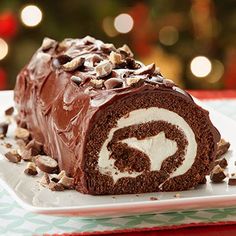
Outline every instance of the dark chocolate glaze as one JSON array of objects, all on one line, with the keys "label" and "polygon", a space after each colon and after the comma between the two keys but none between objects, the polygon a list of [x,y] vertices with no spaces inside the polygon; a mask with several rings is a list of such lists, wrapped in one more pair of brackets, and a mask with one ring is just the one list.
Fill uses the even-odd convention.
[{"label": "dark chocolate glaze", "polygon": [[[32,137],[38,142],[43,144],[44,150],[47,154],[58,160],[60,169],[66,171],[68,175],[75,177],[79,179],[80,174],[78,168],[84,160],[83,159],[86,138],[93,123],[99,118],[97,114],[105,108],[123,97],[145,92],[149,90],[158,92],[165,91],[194,103],[190,95],[175,85],[172,81],[164,79],[160,72],[155,70],[155,65],[146,66],[139,62],[133,59],[132,53],[125,47],[116,49],[113,45],[104,43],[87,36],[82,39],[66,39],[59,43],[50,39],[45,39],[42,45],[33,56],[29,64],[25,66],[19,74],[17,78],[14,97],[18,113],[18,125],[23,127],[26,125],[30,132]],[[108,89],[104,85],[104,81],[108,81],[111,77],[121,79],[123,83]],[[106,73],[101,74],[96,67],[104,62],[110,63],[113,66],[111,71],[104,69]],[[209,124],[215,137],[215,142],[219,141],[219,133],[208,118]],[[111,63],[110,58],[110,52],[119,54],[120,61]],[[79,59],[78,66],[72,65],[68,70],[68,64],[75,58]],[[208,112],[204,110],[207,117],[208,117]],[[196,105],[199,109],[203,109]],[[132,80],[136,81],[131,83]]]}]

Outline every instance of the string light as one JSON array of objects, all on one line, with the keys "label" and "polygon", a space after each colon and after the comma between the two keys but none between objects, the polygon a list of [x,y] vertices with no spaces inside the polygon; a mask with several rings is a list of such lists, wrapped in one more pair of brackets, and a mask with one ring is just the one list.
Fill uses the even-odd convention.
[{"label": "string light", "polygon": [[8,45],[4,39],[0,38],[0,60],[1,60],[6,57],[6,56],[8,53]]},{"label": "string light", "polygon": [[120,33],[124,33],[123,34],[130,32],[132,30],[134,22],[132,17],[129,14],[123,13],[119,15],[115,18],[114,22],[114,26],[116,30]]},{"label": "string light", "polygon": [[212,69],[212,65],[210,61],[207,57],[202,56],[198,56],[192,59],[190,66],[191,72],[197,77],[205,77],[210,73]]},{"label": "string light", "polygon": [[21,19],[23,23],[24,24],[29,27],[34,27],[38,25],[41,22],[42,18],[42,11],[37,6],[33,5],[29,5],[25,7],[24,7],[21,12]]},{"label": "string light", "polygon": [[160,30],[159,35],[159,39],[162,44],[169,46],[173,45],[178,41],[179,35],[179,34],[176,28],[172,26],[165,26]]}]

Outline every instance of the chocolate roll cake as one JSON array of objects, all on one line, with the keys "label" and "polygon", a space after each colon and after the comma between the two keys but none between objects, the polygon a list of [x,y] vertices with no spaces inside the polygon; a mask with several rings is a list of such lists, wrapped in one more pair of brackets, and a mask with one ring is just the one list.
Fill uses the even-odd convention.
[{"label": "chocolate roll cake", "polygon": [[67,175],[74,178],[74,186],[79,192],[96,195],[107,194],[141,193],[159,191],[175,191],[186,190],[196,186],[208,173],[215,158],[217,143],[220,139],[220,134],[210,121],[208,112],[197,105],[193,100],[190,95],[162,76],[155,64],[145,65],[133,58],[133,54],[127,45],[117,48],[112,44],[107,44],[88,36],[82,39],[66,39],[59,43],[54,40],[46,38],[29,63],[18,75],[15,90],[15,100],[18,113],[17,123],[21,127],[26,127],[30,132],[32,139],[43,145],[44,152],[58,161],[60,170],[65,170]]}]

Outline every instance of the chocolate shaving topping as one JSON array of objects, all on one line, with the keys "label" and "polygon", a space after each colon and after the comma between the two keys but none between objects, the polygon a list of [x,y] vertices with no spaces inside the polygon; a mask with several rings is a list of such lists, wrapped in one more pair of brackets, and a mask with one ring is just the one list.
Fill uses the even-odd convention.
[{"label": "chocolate shaving topping", "polygon": [[79,77],[77,76],[72,75],[74,76],[71,76],[71,80],[78,85],[80,85],[82,81],[83,80]]},{"label": "chocolate shaving topping", "polygon": [[44,52],[55,46],[56,46],[57,42],[55,40],[45,37],[47,38],[44,38],[41,48],[42,48],[42,52],[43,50]]},{"label": "chocolate shaving topping", "polygon": [[112,64],[116,65],[122,63],[122,58],[121,54],[116,52],[112,51],[109,56],[109,60],[110,60]]},{"label": "chocolate shaving topping", "polygon": [[144,79],[143,78],[133,77],[128,77],[127,79],[126,77],[126,82],[128,86],[140,86],[144,83]]},{"label": "chocolate shaving topping", "polygon": [[7,116],[11,116],[14,112],[14,107],[11,107],[6,110],[5,111],[5,115]]},{"label": "chocolate shaving topping", "polygon": [[134,56],[130,48],[125,44],[123,46],[117,49],[117,51],[121,53],[122,54],[124,58],[129,57],[133,57]]},{"label": "chocolate shaving topping", "polygon": [[104,53],[109,54],[111,52],[116,50],[113,44],[105,43],[106,44],[102,44],[100,48],[101,48],[101,49]]},{"label": "chocolate shaving topping", "polygon": [[90,79],[90,84],[95,88],[102,88],[104,83],[104,81],[100,79],[92,79],[91,81]]},{"label": "chocolate shaving topping", "polygon": [[64,70],[65,71],[73,71],[80,67],[84,64],[85,60],[85,58],[83,57],[77,57],[73,59],[62,66],[62,67]]},{"label": "chocolate shaving topping", "polygon": [[66,55],[61,55],[55,58],[53,58],[52,62],[52,66],[57,69],[58,68],[59,68],[63,65],[71,61],[72,59],[72,58]]},{"label": "chocolate shaving topping", "polygon": [[142,67],[135,71],[134,72],[135,75],[142,75],[149,74],[147,75],[152,76],[155,70],[155,65],[153,62],[152,64]]},{"label": "chocolate shaving topping", "polygon": [[107,79],[104,83],[104,85],[106,89],[110,89],[119,88],[123,86],[123,80],[119,78],[109,78],[111,79]]},{"label": "chocolate shaving topping", "polygon": [[101,62],[95,67],[96,73],[97,76],[103,78],[101,77],[105,77],[107,76],[111,73],[113,66],[112,68],[112,63],[110,62],[111,61],[105,60]]}]

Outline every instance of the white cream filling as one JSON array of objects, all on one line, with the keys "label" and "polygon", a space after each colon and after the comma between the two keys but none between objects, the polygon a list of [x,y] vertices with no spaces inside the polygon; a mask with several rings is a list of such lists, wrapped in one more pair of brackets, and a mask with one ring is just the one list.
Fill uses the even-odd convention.
[{"label": "white cream filling", "polygon": [[[178,114],[163,108],[152,107],[145,109],[138,109],[133,111],[129,113],[129,116],[121,117],[117,122],[117,126],[111,129],[108,135],[108,137],[103,144],[98,157],[98,168],[101,174],[107,175],[112,177],[115,183],[119,179],[123,177],[136,177],[144,172],[132,172],[125,171],[121,172],[114,164],[115,160],[109,157],[111,153],[107,148],[107,146],[112,139],[115,131],[123,128],[128,126],[140,124],[149,122],[154,121],[164,121],[176,126],[184,133],[188,143],[182,165],[175,170],[175,171],[171,173],[170,178],[176,176],[182,175],[189,169],[190,169],[195,160],[197,149],[197,145],[194,134],[191,128],[185,120],[180,116]],[[160,170],[163,161],[170,156],[174,154],[177,150],[177,145],[175,141],[166,138],[164,132],[160,132],[159,134],[154,136],[148,137],[142,140],[138,140],[135,138],[129,138],[120,141],[126,143],[131,147],[136,148],[141,151],[145,153],[150,159],[151,167],[150,171],[156,171]]]}]

